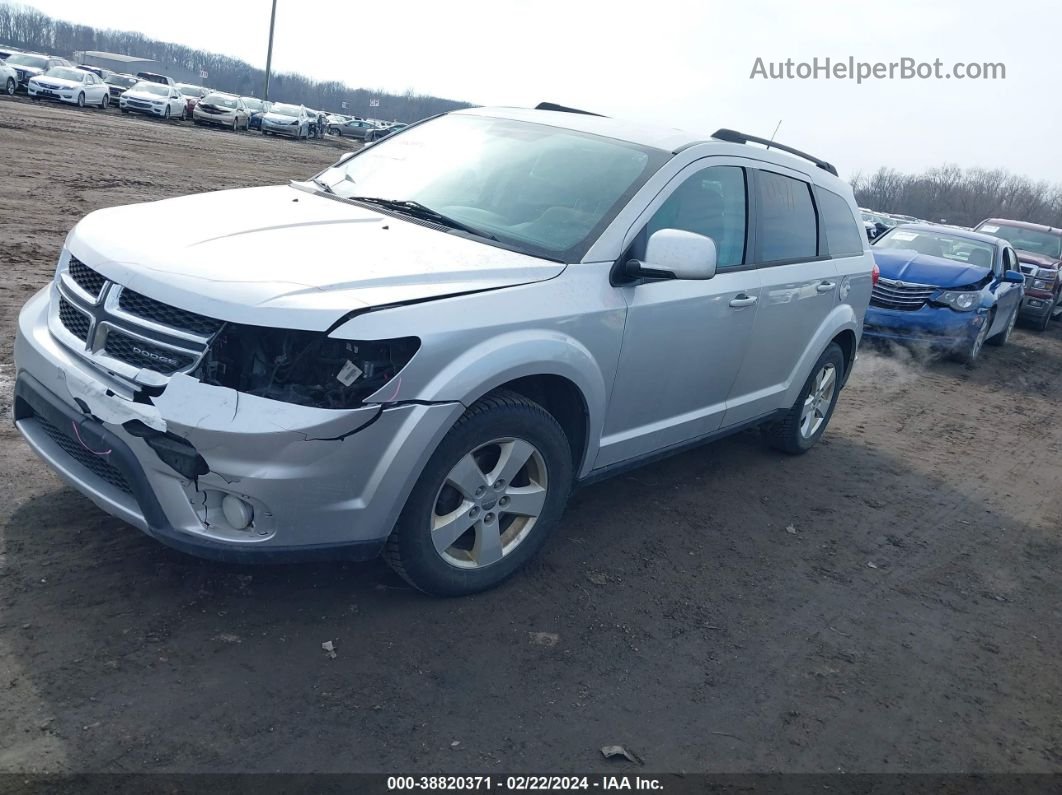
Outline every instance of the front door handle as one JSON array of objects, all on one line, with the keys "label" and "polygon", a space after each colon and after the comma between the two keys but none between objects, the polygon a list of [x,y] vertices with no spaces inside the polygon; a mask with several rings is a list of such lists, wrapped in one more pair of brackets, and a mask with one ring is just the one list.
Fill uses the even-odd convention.
[{"label": "front door handle", "polygon": [[816,286],[817,292],[822,293],[826,293],[831,291],[835,288],[836,284],[835,282],[823,281]]},{"label": "front door handle", "polygon": [[750,296],[744,293],[743,293],[730,300],[729,306],[737,308],[753,305],[757,300],[757,296]]}]

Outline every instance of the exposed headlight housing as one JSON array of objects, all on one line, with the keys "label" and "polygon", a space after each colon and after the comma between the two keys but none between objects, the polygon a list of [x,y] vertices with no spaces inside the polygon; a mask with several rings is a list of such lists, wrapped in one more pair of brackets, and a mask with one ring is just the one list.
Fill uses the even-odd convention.
[{"label": "exposed headlight housing", "polygon": [[942,304],[961,312],[971,311],[979,307],[980,301],[980,291],[955,291],[949,290],[942,292],[932,300],[935,303]]},{"label": "exposed headlight housing", "polygon": [[1053,287],[1054,281],[1052,280],[1036,278],[1032,280],[1031,286],[1035,289],[1045,290],[1049,290]]},{"label": "exposed headlight housing", "polygon": [[365,398],[382,388],[406,366],[420,347],[420,339],[413,337],[376,341],[352,341],[331,338],[322,333],[227,324],[218,334],[195,374],[205,383],[228,387],[244,393],[294,404],[331,409],[347,409],[359,406]]}]

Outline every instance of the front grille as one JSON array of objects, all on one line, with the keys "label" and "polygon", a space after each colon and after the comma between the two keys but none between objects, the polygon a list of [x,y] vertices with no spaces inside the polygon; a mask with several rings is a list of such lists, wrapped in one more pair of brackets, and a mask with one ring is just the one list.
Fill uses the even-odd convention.
[{"label": "front grille", "polygon": [[72,425],[69,433],[65,433],[38,414],[35,419],[53,442],[78,463],[101,479],[128,494],[132,494],[132,490],[122,472],[109,461],[109,451],[100,451],[94,452],[86,448],[74,435],[74,426]]},{"label": "front grille", "polygon": [[109,328],[103,350],[106,355],[135,367],[149,369],[167,375],[171,375],[194,364],[195,360],[193,356],[131,337],[115,329]]},{"label": "front grille", "polygon": [[75,336],[83,341],[87,341],[90,327],[90,320],[87,316],[77,309],[64,298],[60,296],[59,301],[59,317],[63,326]]},{"label": "front grille", "polygon": [[78,286],[95,299],[98,299],[105,281],[103,276],[87,266],[75,257],[71,257],[68,267],[69,274]]},{"label": "front grille", "polygon": [[902,285],[882,279],[873,287],[870,305],[881,308],[905,311],[916,311],[922,308],[937,288],[926,285]]},{"label": "front grille", "polygon": [[119,298],[119,307],[125,312],[152,322],[204,336],[210,336],[220,329],[223,322],[168,305],[128,289],[123,289]]}]

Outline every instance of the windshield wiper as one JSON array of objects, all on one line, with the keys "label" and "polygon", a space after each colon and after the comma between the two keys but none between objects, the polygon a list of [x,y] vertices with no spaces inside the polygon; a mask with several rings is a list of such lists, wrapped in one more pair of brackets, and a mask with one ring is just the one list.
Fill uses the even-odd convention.
[{"label": "windshield wiper", "polygon": [[424,220],[431,221],[444,226],[490,240],[497,241],[496,237],[489,233],[470,226],[430,208],[414,200],[400,200],[375,197],[351,196],[349,200],[378,206],[398,213]]}]

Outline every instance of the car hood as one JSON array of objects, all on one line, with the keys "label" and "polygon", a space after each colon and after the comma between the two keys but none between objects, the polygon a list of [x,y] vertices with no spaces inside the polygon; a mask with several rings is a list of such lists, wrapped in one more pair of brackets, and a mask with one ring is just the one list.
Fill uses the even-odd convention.
[{"label": "car hood", "polygon": [[280,124],[292,124],[298,122],[300,119],[280,114],[275,114],[271,112],[268,112],[263,115],[264,120]]},{"label": "car hood", "polygon": [[[322,331],[353,310],[520,285],[556,277],[566,266],[382,214],[291,186],[273,186],[215,192],[96,211],[85,217],[68,236],[69,252],[104,276],[148,296],[187,310],[236,323]],[[170,233],[175,229],[196,231],[191,235]]]},{"label": "car hood", "polygon": [[978,283],[991,272],[991,268],[967,265],[943,258],[924,254],[908,249],[899,249],[875,250],[872,246],[871,250],[883,278],[945,288],[954,288]]},{"label": "car hood", "polygon": [[1040,254],[1019,249],[1016,249],[1016,253],[1020,262],[1022,262],[1035,265],[1039,267],[1057,269],[1059,265],[1059,261],[1050,257]]},{"label": "car hood", "polygon": [[63,88],[70,89],[82,86],[83,84],[69,79],[50,77],[42,74],[31,79],[39,85],[54,85]]},{"label": "car hood", "polygon": [[154,94],[148,92],[128,90],[123,93],[122,96],[129,99],[134,99],[146,101],[163,101],[167,100],[167,97]]}]

